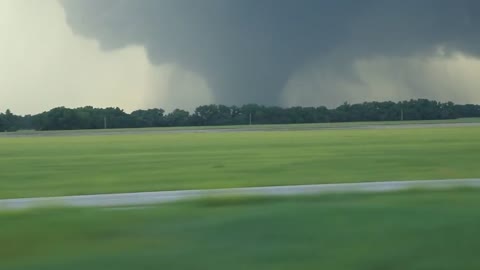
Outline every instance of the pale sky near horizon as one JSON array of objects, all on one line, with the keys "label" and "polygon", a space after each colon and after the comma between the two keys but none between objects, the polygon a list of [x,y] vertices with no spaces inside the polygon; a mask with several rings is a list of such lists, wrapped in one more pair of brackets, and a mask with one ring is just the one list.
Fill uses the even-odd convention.
[{"label": "pale sky near horizon", "polygon": [[[10,109],[15,113],[25,114],[41,112],[59,106],[75,107],[87,105],[102,107],[110,106],[123,108],[128,111],[148,107],[160,107],[173,110],[173,104],[178,103],[188,110],[200,104],[212,102],[211,94],[203,79],[172,64],[155,66],[150,63],[142,46],[132,46],[112,51],[101,50],[97,41],[75,35],[66,23],[64,10],[57,0],[0,0],[0,110]],[[176,78],[181,78],[182,83],[175,87],[184,93],[173,95],[168,91],[170,82]],[[189,92],[192,88],[203,93],[194,100],[188,98]]]}]

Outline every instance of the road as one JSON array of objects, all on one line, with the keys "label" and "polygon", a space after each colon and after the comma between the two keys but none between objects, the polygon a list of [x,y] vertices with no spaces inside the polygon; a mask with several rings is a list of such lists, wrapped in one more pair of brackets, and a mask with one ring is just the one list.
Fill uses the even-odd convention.
[{"label": "road", "polygon": [[85,195],[57,197],[8,199],[0,200],[0,210],[6,210],[25,209],[37,207],[54,207],[58,206],[77,207],[101,207],[134,206],[166,203],[176,201],[197,199],[207,197],[238,196],[283,196],[315,194],[336,193],[379,192],[385,192],[398,191],[412,189],[438,189],[459,188],[463,187],[470,188],[480,188],[480,179],[451,179],[447,180],[396,181],[331,184],[282,186],[239,188],[223,189],[168,191],[110,194]]}]

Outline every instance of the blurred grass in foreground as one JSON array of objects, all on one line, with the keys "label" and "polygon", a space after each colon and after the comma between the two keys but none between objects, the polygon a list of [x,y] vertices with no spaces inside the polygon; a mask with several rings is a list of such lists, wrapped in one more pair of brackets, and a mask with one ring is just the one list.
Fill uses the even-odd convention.
[{"label": "blurred grass in foreground", "polygon": [[480,269],[478,254],[480,247],[480,210],[480,190],[453,190],[448,191],[414,191],[380,194],[329,195],[308,197],[276,198],[238,198],[210,199],[137,209],[122,208],[116,209],[55,209],[31,210],[23,212],[0,212],[0,269],[25,270],[87,269],[91,270],[156,269],[234,269],[333,269],[437,269]]}]

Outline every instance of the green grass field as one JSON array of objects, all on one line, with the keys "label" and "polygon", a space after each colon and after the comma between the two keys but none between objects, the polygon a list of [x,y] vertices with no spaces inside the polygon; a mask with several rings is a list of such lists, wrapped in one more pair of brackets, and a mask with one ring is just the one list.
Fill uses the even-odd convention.
[{"label": "green grass field", "polygon": [[480,190],[458,190],[453,191],[414,191],[386,194],[338,195],[292,198],[248,198],[204,200],[140,209],[75,209],[31,210],[24,212],[0,212],[0,269],[19,270],[102,269],[203,269],[207,270],[224,269],[261,269],[265,270],[292,269],[366,270],[379,269],[453,270],[480,270],[478,255],[480,248],[480,237],[478,233],[480,226]]},{"label": "green grass field", "polygon": [[121,134],[140,133],[162,133],[177,132],[200,131],[207,131],[216,130],[223,131],[228,130],[233,131],[240,130],[244,131],[253,130],[274,131],[289,130],[313,130],[332,129],[355,128],[382,126],[417,125],[432,124],[465,124],[480,123],[480,118],[457,118],[459,119],[436,120],[416,120],[394,121],[375,121],[345,122],[323,123],[291,124],[273,124],[251,125],[236,125],[214,126],[198,126],[176,127],[143,128],[117,129],[74,130],[44,131],[23,130],[15,132],[8,132],[0,133],[0,137],[35,136],[63,136],[68,135],[72,136],[83,135]]},{"label": "green grass field", "polygon": [[424,179],[469,178],[480,177],[480,127],[457,127],[451,128],[357,130],[333,130],[264,132],[195,133],[104,136],[73,136],[0,138],[0,198],[8,198],[122,192],[216,188],[320,183]]}]

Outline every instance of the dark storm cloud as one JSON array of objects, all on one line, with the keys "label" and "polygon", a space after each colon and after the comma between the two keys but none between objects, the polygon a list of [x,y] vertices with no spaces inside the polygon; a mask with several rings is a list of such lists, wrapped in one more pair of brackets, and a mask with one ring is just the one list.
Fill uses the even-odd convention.
[{"label": "dark storm cloud", "polygon": [[[108,1],[90,0],[64,0],[63,4],[67,14],[67,20],[75,32],[98,40],[106,51],[134,44],[145,45],[152,64],[176,63],[205,77],[213,90],[217,102],[236,104],[255,102],[267,104],[278,104],[280,95],[287,81],[293,73],[307,66],[318,63],[331,66],[340,73],[349,74],[349,63],[356,59],[381,55],[392,56],[431,55],[440,45],[447,52],[456,51],[475,55],[480,52],[479,33],[480,1],[472,0],[274,0],[112,0]],[[335,95],[335,90],[331,89],[328,94]]]}]

